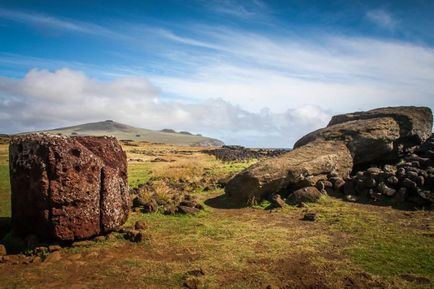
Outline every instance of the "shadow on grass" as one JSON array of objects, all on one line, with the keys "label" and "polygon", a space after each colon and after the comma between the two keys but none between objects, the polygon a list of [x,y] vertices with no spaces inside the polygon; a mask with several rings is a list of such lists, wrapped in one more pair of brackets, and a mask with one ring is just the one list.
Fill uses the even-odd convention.
[{"label": "shadow on grass", "polygon": [[246,207],[246,206],[239,202],[231,198],[224,194],[221,194],[221,195],[208,199],[204,202],[207,206],[209,206],[213,208],[224,209],[238,209]]}]

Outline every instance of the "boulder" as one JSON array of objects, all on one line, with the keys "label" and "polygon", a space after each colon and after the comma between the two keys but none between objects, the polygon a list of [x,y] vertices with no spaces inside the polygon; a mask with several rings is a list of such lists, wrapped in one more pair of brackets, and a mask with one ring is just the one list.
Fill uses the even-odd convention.
[{"label": "boulder", "polygon": [[295,191],[291,194],[288,197],[286,202],[289,204],[294,205],[298,205],[302,203],[312,203],[317,202],[320,198],[322,194],[321,193],[316,187],[310,186],[312,187],[306,187]]},{"label": "boulder", "polygon": [[399,124],[400,130],[400,137],[412,140],[419,144],[427,140],[431,136],[433,123],[432,112],[430,108],[426,107],[404,106],[398,107],[388,107],[375,109],[364,112],[357,112],[333,116],[327,127],[329,127],[338,124],[348,122],[348,121],[370,119],[376,119],[386,117],[391,117]]},{"label": "boulder", "polygon": [[12,201],[12,225],[15,231],[23,235],[32,233],[44,238],[70,241],[87,238],[119,228],[127,220],[129,198],[128,191],[126,155],[115,138],[109,137],[70,137],[39,134],[33,134],[14,137],[10,143],[9,154]]},{"label": "boulder", "polygon": [[294,148],[300,147],[314,141],[323,141],[338,140],[344,142],[348,147],[354,159],[354,164],[362,164],[377,161],[396,159],[403,148],[411,147],[420,144],[426,140],[431,136],[432,122],[432,113],[430,109],[425,107],[389,107],[368,111],[334,116],[326,128],[320,129],[306,135],[295,143]]},{"label": "boulder", "polygon": [[268,159],[253,165],[233,177],[228,183],[225,188],[226,194],[234,200],[240,203],[250,205],[259,201],[274,193],[284,193],[308,186],[314,186],[320,180],[327,179],[327,175],[333,172],[343,178],[347,178],[352,169],[353,165],[351,154],[344,143],[332,141],[322,142],[314,142],[277,157]]}]

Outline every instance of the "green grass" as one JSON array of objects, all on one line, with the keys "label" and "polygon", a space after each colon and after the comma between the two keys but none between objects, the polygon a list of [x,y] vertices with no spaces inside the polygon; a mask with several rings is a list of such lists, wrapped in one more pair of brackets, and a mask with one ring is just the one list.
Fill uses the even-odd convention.
[{"label": "green grass", "polygon": [[10,184],[9,177],[8,154],[8,149],[7,145],[2,144],[0,147],[0,217],[9,217],[11,213],[10,204],[11,206],[10,199]]},{"label": "green grass", "polygon": [[137,188],[138,185],[145,183],[151,178],[151,175],[150,164],[145,162],[139,162],[135,163],[129,163],[128,166],[128,181],[130,188]]},{"label": "green grass", "polygon": [[[397,213],[393,211],[389,212],[381,210],[368,210],[362,207],[356,207],[352,204],[329,198],[323,198],[319,204],[308,205],[309,210],[319,212],[319,220],[329,224],[331,230],[348,234],[350,238],[349,246],[343,251],[353,262],[368,272],[377,275],[385,277],[395,277],[401,274],[413,274],[420,275],[434,279],[434,243],[431,235],[417,227],[423,218],[424,212],[414,212],[414,226],[403,226],[401,220],[397,219],[390,221],[391,216]],[[432,223],[428,233],[432,231]]]}]

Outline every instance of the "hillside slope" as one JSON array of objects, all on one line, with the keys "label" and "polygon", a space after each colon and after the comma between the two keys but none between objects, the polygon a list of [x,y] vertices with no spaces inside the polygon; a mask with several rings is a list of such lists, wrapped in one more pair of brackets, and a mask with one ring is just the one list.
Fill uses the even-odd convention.
[{"label": "hillside slope", "polygon": [[120,140],[126,140],[145,141],[153,143],[160,143],[193,146],[220,146],[225,144],[219,140],[211,138],[195,135],[191,135],[183,133],[157,131],[135,127],[112,121],[113,120],[101,121],[103,122],[88,123],[69,127],[59,128],[51,130],[40,131],[51,134],[74,135],[114,136]]}]

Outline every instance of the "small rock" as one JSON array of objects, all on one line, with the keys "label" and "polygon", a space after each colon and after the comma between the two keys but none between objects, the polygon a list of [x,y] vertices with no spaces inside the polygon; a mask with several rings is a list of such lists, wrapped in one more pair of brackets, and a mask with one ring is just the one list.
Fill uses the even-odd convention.
[{"label": "small rock", "polygon": [[309,221],[315,221],[316,219],[316,213],[306,213],[303,218],[302,220]]},{"label": "small rock", "polygon": [[408,178],[404,178],[403,182],[402,183],[403,186],[412,191],[417,191],[417,184]]},{"label": "small rock", "polygon": [[34,256],[31,261],[31,263],[37,264],[41,263],[42,260],[40,256]]},{"label": "small rock", "polygon": [[1,256],[0,260],[2,264],[3,263],[7,263],[11,260],[10,256],[8,256],[4,255],[6,256]]},{"label": "small rock", "polygon": [[106,236],[102,235],[100,236],[98,236],[94,238],[94,241],[99,242],[107,241],[106,240]]},{"label": "small rock", "polygon": [[369,189],[369,192],[368,193],[370,197],[371,198],[376,201],[376,200],[381,199],[382,194],[377,191],[376,191],[373,189]]},{"label": "small rock", "polygon": [[54,262],[58,261],[62,259],[62,256],[59,251],[56,251],[48,255],[47,256],[44,261],[45,262]]},{"label": "small rock", "polygon": [[205,275],[205,273],[203,269],[201,268],[199,269],[197,269],[189,271],[186,274],[188,275],[197,277]]},{"label": "small rock", "polygon": [[395,196],[395,200],[398,202],[404,202],[406,199],[408,195],[408,191],[407,188],[403,187],[401,187],[398,191],[396,195]]},{"label": "small rock", "polygon": [[159,211],[158,210],[158,204],[155,199],[151,199],[151,200],[143,205],[143,211],[146,213],[150,213]]},{"label": "small rock", "polygon": [[77,241],[72,243],[72,247],[87,247],[93,245],[93,242],[89,240],[85,240],[81,241]]},{"label": "small rock", "polygon": [[355,196],[353,195],[346,195],[345,198],[347,201],[351,202],[355,202],[359,199]]},{"label": "small rock", "polygon": [[49,245],[48,247],[48,251],[51,252],[59,251],[63,248],[61,246],[57,245]]},{"label": "small rock", "polygon": [[141,207],[145,205],[146,205],[146,201],[144,200],[140,197],[135,197],[133,200],[133,207]]},{"label": "small rock", "polygon": [[395,195],[396,191],[395,189],[390,188],[383,182],[381,182],[377,187],[379,192],[386,196],[390,197],[394,195]]},{"label": "small rock", "polygon": [[346,181],[344,185],[344,191],[345,195],[354,195],[355,193],[354,185],[352,180],[348,180],[350,181]]},{"label": "small rock", "polygon": [[320,191],[315,187],[306,187],[295,191],[291,194],[288,197],[286,201],[287,203],[292,205],[296,205],[300,204],[304,202],[317,202],[320,198],[322,195]]},{"label": "small rock", "polygon": [[364,180],[364,186],[367,188],[375,188],[377,184],[377,183],[374,177],[372,176],[368,177]]},{"label": "small rock", "polygon": [[40,247],[36,247],[34,250],[35,253],[38,254],[44,254],[48,252],[49,250],[48,248],[43,246],[38,246]]},{"label": "small rock", "polygon": [[388,177],[386,181],[388,185],[395,186],[399,183],[399,181],[397,177],[395,176],[391,176],[389,177]]},{"label": "small rock", "polygon": [[315,184],[315,187],[320,191],[326,190],[325,189],[325,185],[323,181],[321,180],[319,181]]},{"label": "small rock", "polygon": [[136,230],[143,230],[147,228],[147,226],[146,222],[142,220],[137,220],[139,221],[136,221],[134,226]]},{"label": "small rock", "polygon": [[179,206],[177,207],[179,212],[185,214],[194,214],[200,211],[199,210],[199,209],[183,206]]},{"label": "small rock", "polygon": [[380,168],[372,167],[368,169],[367,168],[367,173],[372,176],[375,176],[381,174],[383,172]]},{"label": "small rock", "polygon": [[271,201],[274,207],[283,208],[285,206],[285,202],[284,201],[279,194],[274,194],[273,196],[272,194]]},{"label": "small rock", "polygon": [[201,282],[198,278],[192,277],[191,278],[187,278],[184,283],[184,286],[187,288],[192,289],[196,289],[200,288],[201,284]]},{"label": "small rock", "polygon": [[7,255],[7,251],[5,246],[2,244],[0,244],[0,256],[4,256]]}]

